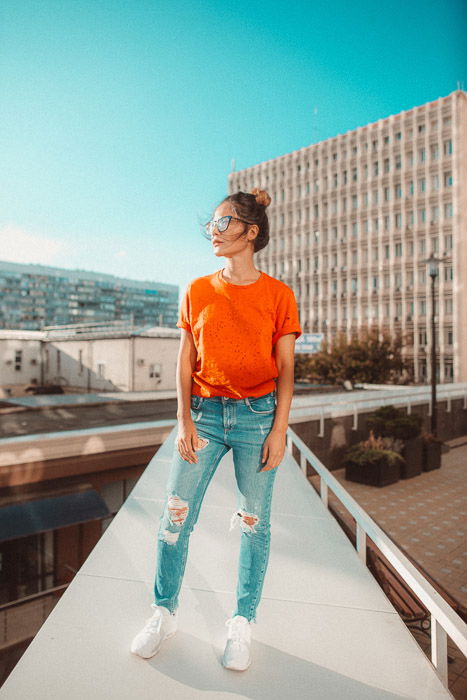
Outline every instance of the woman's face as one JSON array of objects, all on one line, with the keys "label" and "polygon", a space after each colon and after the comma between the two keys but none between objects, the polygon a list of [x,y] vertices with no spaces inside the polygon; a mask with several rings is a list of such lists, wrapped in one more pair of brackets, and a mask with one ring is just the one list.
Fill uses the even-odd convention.
[{"label": "woman's face", "polygon": [[[212,232],[212,236],[211,240],[215,256],[219,256],[231,257],[249,248],[253,251],[254,247],[253,240],[256,236],[258,229],[257,225],[249,226],[232,218],[226,231],[220,233],[216,226]],[[225,216],[237,216],[233,210],[230,202],[223,202],[217,208],[214,213],[212,218],[215,220]]]}]

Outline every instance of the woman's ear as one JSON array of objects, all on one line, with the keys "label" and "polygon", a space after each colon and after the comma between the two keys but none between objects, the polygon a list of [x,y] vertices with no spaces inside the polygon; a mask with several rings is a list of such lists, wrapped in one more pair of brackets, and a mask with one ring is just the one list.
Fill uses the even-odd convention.
[{"label": "woman's ear", "polygon": [[249,235],[252,231],[254,235],[252,236],[248,236],[249,240],[253,241],[258,235],[259,233],[259,229],[258,225],[253,225],[249,228],[248,233]]}]

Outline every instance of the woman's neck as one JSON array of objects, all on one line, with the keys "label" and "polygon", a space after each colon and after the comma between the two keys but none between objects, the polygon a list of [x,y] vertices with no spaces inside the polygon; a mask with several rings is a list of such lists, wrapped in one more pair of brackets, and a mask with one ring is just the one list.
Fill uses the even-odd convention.
[{"label": "woman's neck", "polygon": [[222,273],[224,278],[237,284],[250,283],[256,281],[259,277],[261,273],[254,265],[252,259],[248,260],[237,259],[231,258],[227,258],[225,266]]}]

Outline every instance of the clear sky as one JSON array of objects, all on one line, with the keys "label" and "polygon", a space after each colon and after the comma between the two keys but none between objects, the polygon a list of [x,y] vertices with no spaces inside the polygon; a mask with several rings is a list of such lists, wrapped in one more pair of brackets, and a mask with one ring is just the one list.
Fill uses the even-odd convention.
[{"label": "clear sky", "polygon": [[185,286],[189,280],[222,267],[224,260],[216,258],[198,228],[227,192],[227,178],[233,158],[238,170],[449,94],[466,78],[467,4],[464,0],[353,0],[310,0],[306,2],[238,1],[230,3],[208,1],[150,0],[2,0],[0,7],[0,259],[91,270]]}]

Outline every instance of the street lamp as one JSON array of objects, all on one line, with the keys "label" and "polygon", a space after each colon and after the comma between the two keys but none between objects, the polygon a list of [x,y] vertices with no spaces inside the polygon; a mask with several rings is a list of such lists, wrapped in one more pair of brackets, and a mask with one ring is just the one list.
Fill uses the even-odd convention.
[{"label": "street lamp", "polygon": [[444,261],[444,258],[436,258],[432,251],[430,257],[425,261],[429,266],[429,274],[431,278],[431,403],[432,407],[431,414],[431,433],[436,436],[437,430],[436,388],[436,338],[435,333],[436,329],[435,318],[435,282],[439,272],[439,263]]}]

